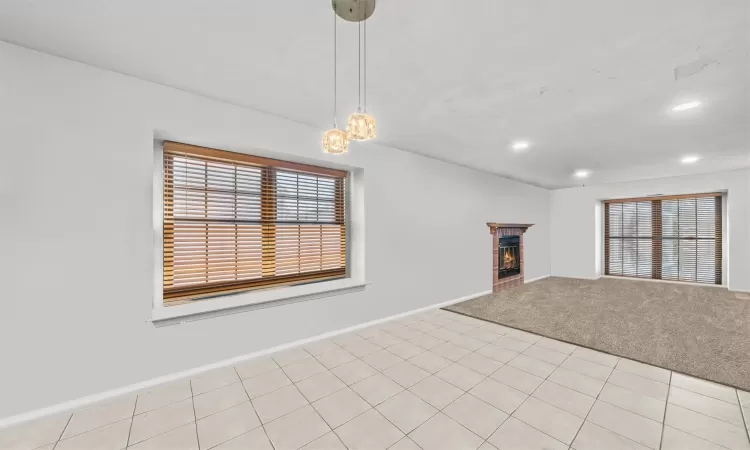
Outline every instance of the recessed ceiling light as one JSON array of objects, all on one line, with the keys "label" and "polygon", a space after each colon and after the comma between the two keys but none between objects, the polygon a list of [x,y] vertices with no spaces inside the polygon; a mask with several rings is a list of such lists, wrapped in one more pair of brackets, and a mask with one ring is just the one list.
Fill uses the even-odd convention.
[{"label": "recessed ceiling light", "polygon": [[520,151],[528,149],[530,147],[530,143],[527,141],[515,141],[514,143],[513,141],[511,148],[516,151]]},{"label": "recessed ceiling light", "polygon": [[684,156],[681,160],[681,163],[686,164],[692,164],[696,162],[700,159],[700,157],[696,155],[686,155],[688,156]]},{"label": "recessed ceiling light", "polygon": [[590,175],[590,171],[583,169],[581,169],[574,172],[574,176],[578,178],[586,178]]},{"label": "recessed ceiling light", "polygon": [[679,112],[695,108],[701,105],[701,102],[697,101],[692,101],[690,102],[684,103],[673,107],[671,111]]}]

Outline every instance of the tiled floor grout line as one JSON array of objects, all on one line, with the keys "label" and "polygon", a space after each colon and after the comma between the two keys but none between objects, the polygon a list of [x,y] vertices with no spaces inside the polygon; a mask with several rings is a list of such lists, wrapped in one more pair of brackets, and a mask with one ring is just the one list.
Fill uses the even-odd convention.
[{"label": "tiled floor grout line", "polygon": [[[332,433],[333,430],[328,423],[320,414],[315,408],[309,400],[308,403],[294,410],[272,420],[268,422],[269,424],[286,416],[292,413],[300,410],[308,406],[312,409],[315,414],[326,424]],[[298,449],[303,447],[318,439],[328,433],[324,433],[324,434],[313,439],[301,445]],[[292,385],[302,397],[307,401],[307,399],[302,393],[293,381]],[[264,431],[271,442],[270,436],[266,433],[265,424],[261,423],[263,427]],[[336,393],[341,390],[340,388]]]},{"label": "tiled floor grout line", "polygon": [[[640,395],[661,401],[662,401],[662,399],[658,397],[651,395],[635,391],[632,389],[628,387],[612,382],[611,383],[612,385],[624,389],[634,392]],[[632,374],[628,373],[631,375],[637,376],[643,379],[667,385],[667,383],[660,382],[655,380],[652,380],[648,378],[640,376],[636,374]]]},{"label": "tiled floor grout line", "polygon": [[[62,438],[76,412],[84,411],[90,408],[85,408],[79,411],[72,412],[70,417],[65,427],[59,437],[54,443],[56,444],[63,440],[67,440],[99,429],[126,420],[127,418],[118,419],[112,422],[106,423],[102,425],[97,426],[86,431],[78,433],[67,438],[63,439]],[[135,416],[131,415],[131,419]],[[116,397],[115,400],[110,401],[117,401]],[[48,445],[52,443],[51,441],[49,444],[44,445]]]},{"label": "tiled floor grout line", "polygon": [[669,427],[671,428],[679,431],[690,436],[700,440],[705,441],[713,445],[714,446],[722,448],[720,449],[732,450],[734,450],[733,449],[724,445],[716,443],[704,437],[696,435],[690,432],[674,427]]},{"label": "tiled floor grout line", "polygon": [[[679,389],[686,391],[692,394],[698,395],[712,400],[721,402],[725,404],[735,406],[739,403],[730,402],[726,400],[718,398],[699,392],[679,386],[673,386]],[[731,388],[736,391],[736,388]],[[709,380],[703,380],[706,381],[711,381]],[[698,379],[701,380],[703,379]],[[676,405],[679,406],[681,405]]]},{"label": "tiled floor grout line", "polygon": [[[645,394],[641,392],[635,391],[628,387],[618,385],[620,384],[610,382],[612,385],[630,392],[647,397],[654,400],[658,400],[661,402],[665,402],[668,400],[663,400],[658,397],[655,397],[652,395]],[[609,403],[608,401],[604,400],[598,400],[601,402],[608,403],[611,405],[618,406],[613,403]],[[642,417],[650,418],[632,411],[633,414],[637,414]],[[626,409],[620,406],[618,408]],[[666,389],[669,391],[669,388]],[[652,420],[656,421],[653,418]],[[661,383],[664,384],[666,383]]]},{"label": "tiled floor grout line", "polygon": [[[733,423],[727,421],[704,413],[675,403],[670,403],[675,406],[700,415],[714,420],[719,421],[731,426],[738,428],[747,428],[743,425],[737,425]],[[740,412],[742,416],[742,410],[740,406]],[[668,400],[667,399],[667,404],[670,404]],[[705,438],[702,439],[706,440]],[[716,444],[719,445],[721,444]]]},{"label": "tiled floor grout line", "polygon": [[132,431],[133,424],[134,420],[135,412],[137,409],[137,405],[140,395],[136,395],[136,399],[134,403],[133,411],[131,415],[131,420],[125,447],[127,449],[130,445],[130,438]]},{"label": "tiled floor grout line", "polygon": [[[263,423],[258,414],[252,401],[252,399],[247,391],[243,382],[244,381],[237,370],[236,366],[232,366],[237,374],[238,378],[240,378],[240,382],[247,397],[252,407],[256,417],[257,418],[261,428],[262,428],[265,435],[271,445],[271,447],[275,450],[275,446],[271,440],[267,432]],[[197,431],[197,421],[196,423],[196,433]],[[252,431],[251,429],[248,433]],[[245,434],[247,433],[242,433]]]},{"label": "tiled floor grout line", "polygon": [[[679,405],[674,405],[679,407],[692,412],[715,420],[720,421],[731,426],[737,427],[738,426],[726,421],[708,415],[701,412],[690,409]],[[604,400],[597,400],[606,403],[614,407],[641,417],[659,423],[651,418],[632,411],[630,411],[618,405],[608,402]],[[724,446],[715,442],[711,441],[704,437],[699,436],[692,433],[678,428],[678,430],[684,433],[723,448],[728,448]],[[666,426],[665,421],[666,414],[666,410],[669,404],[668,398],[664,400],[665,406],[665,411],[663,417],[663,422],[661,422],[662,434],[660,439],[662,439],[664,430]],[[613,430],[609,430],[616,434],[632,441],[633,440],[625,436],[623,436]],[[656,399],[655,397],[648,396],[644,394],[640,394],[651,398]],[[661,447],[661,440],[660,442],[660,449]],[[671,373],[670,378],[671,380]]]},{"label": "tiled floor grout line", "polygon": [[[745,428],[747,434],[747,428],[744,421],[744,413],[741,404],[739,404],[740,416],[743,420],[743,425],[737,425],[731,422],[725,420],[721,418],[715,417],[700,411],[697,411],[688,407],[674,403],[675,406],[712,419],[723,422],[731,426],[742,428]],[[700,393],[681,388],[678,386],[677,388],[685,390],[693,394],[699,395],[706,398],[722,402],[728,405],[736,406],[735,404]],[[666,403],[669,404],[669,399],[668,397]],[[669,390],[671,390],[671,382]],[[736,388],[732,388],[737,392]],[[665,416],[666,414],[666,408],[665,410]],[[692,434],[687,432],[685,433]],[[705,438],[701,438],[705,440]],[[670,379],[671,381],[671,374]],[[739,402],[739,396],[738,399]],[[750,442],[750,436],[749,439]]]},{"label": "tiled floor grout line", "polygon": [[65,426],[58,437],[54,442],[54,444],[52,448],[52,450],[54,450],[64,434],[72,419],[74,413],[71,413]]},{"label": "tiled floor grout line", "polygon": [[196,441],[198,445],[199,450],[200,448],[200,438],[198,432],[197,424],[198,420],[196,411],[195,410],[195,396],[194,391],[192,385],[192,380],[190,380],[189,383],[191,394],[191,403],[193,411],[194,417],[194,422],[196,437]]},{"label": "tiled floor grout line", "polygon": [[407,439],[412,443],[418,448],[418,449],[423,450],[425,449],[422,447],[407,435],[404,436],[404,437],[400,439],[390,446],[385,449],[386,450],[390,450],[401,442]]},{"label": "tiled floor grout line", "polygon": [[[62,436],[72,420],[75,413],[73,412],[61,434],[59,439],[56,442],[73,438],[84,434],[89,433],[114,424],[123,421],[127,419],[127,418],[120,419],[100,425],[83,432],[78,433],[69,437],[65,439],[62,439]],[[135,414],[135,411],[137,407],[137,399],[141,394],[150,391],[144,391],[136,395],[136,404],[134,404],[134,408],[133,412],[131,416],[132,421],[137,414],[139,416],[173,404],[178,402],[186,400],[193,397],[186,397],[182,399],[154,408],[150,410]],[[139,442],[144,442],[151,439],[162,435],[166,433],[166,432],[154,436]],[[107,402],[103,402],[98,405],[104,404],[115,401],[118,401],[118,397]],[[77,412],[84,411],[97,405],[90,406],[92,407],[85,408]],[[221,388],[221,387],[205,392],[207,393]],[[217,413],[213,413],[209,415],[213,415]],[[132,422],[131,423],[131,431],[132,429]],[[183,426],[188,424],[184,424]]]},{"label": "tiled floor grout line", "polygon": [[665,429],[666,416],[667,410],[669,403],[669,398],[671,390],[672,384],[672,373],[670,370],[669,377],[669,381],[667,395],[665,402],[664,412],[662,420],[662,423],[660,439],[659,450],[663,449],[662,448]]},{"label": "tiled floor grout line", "polygon": [[[620,359],[618,356],[615,364],[611,369],[609,374],[604,382],[604,384],[597,394],[597,395],[594,399],[594,401],[588,411],[581,425],[571,441],[571,443],[569,446],[569,450],[574,448],[572,446],[576,439],[582,428],[585,424],[590,413],[598,400],[599,402],[599,397],[606,386],[618,363]],[[607,430],[616,434],[613,430]],[[626,439],[630,438],[625,437]]]},{"label": "tiled floor grout line", "polygon": [[750,444],[750,418],[746,417],[745,418],[745,413],[744,411],[742,402],[740,398],[739,391],[739,390],[735,388],[735,392],[738,402],[740,409],[740,414],[744,424],[747,437],[748,437],[748,441]]},{"label": "tiled floor grout line", "polygon": [[[197,432],[197,422],[204,419],[215,415],[240,405],[233,405],[207,415],[198,419],[195,412],[194,401],[193,403],[193,408],[195,420],[191,422],[180,425],[176,427],[150,437],[132,445],[137,445],[161,436],[181,427],[191,424],[191,423],[196,425],[196,434]],[[168,406],[190,399],[193,401],[192,390],[192,381],[188,380],[191,386],[191,397],[187,397],[159,407],[137,414],[139,416],[159,409]],[[238,383],[235,382],[198,394],[196,397],[213,392],[220,389]],[[76,436],[113,424],[110,423],[93,429],[84,433],[80,433]],[[132,422],[131,427],[132,429]]]}]

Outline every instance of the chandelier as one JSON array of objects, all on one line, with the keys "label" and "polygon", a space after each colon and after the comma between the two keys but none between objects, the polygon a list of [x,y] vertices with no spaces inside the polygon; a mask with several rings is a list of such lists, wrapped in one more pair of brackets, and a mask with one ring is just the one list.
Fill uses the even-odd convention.
[{"label": "chandelier", "polygon": [[[332,0],[332,6],[335,12],[334,21],[334,128],[325,132],[323,140],[323,148],[325,152],[338,154],[347,152],[349,140],[364,141],[376,138],[376,121],[374,117],[367,113],[367,24],[367,20],[374,12],[376,0]],[[336,89],[337,73],[336,66],[337,62],[336,55],[336,16],[350,22],[358,22],[358,107],[357,112],[350,115],[347,122],[346,132],[337,128],[336,121]],[[364,46],[361,43],[364,35]],[[364,47],[364,58],[362,52]]]}]

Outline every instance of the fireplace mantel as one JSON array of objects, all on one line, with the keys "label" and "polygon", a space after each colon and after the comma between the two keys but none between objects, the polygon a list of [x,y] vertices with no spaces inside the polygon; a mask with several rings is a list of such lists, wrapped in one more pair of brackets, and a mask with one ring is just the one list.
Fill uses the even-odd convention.
[{"label": "fireplace mantel", "polygon": [[532,224],[527,224],[505,223],[498,223],[488,222],[487,224],[490,229],[490,233],[494,235],[497,229],[503,229],[508,228],[515,229],[519,229],[521,230],[519,234],[525,233],[527,229],[534,225]]},{"label": "fireplace mantel", "polygon": [[[487,224],[490,229],[492,237],[493,279],[493,293],[512,287],[524,284],[524,254],[523,250],[524,246],[524,233],[534,224],[504,223],[497,223],[489,222]],[[499,240],[511,236],[519,236],[520,264],[520,273],[514,276],[499,278]]]}]

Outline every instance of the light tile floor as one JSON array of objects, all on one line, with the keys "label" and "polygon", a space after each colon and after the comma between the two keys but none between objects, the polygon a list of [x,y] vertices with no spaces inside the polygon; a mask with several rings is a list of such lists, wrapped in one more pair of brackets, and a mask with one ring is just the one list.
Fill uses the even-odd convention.
[{"label": "light tile floor", "polygon": [[586,450],[651,449],[674,450],[697,449],[750,449],[747,430],[750,423],[750,393],[442,310],[435,310],[254,360],[85,409],[0,431],[1,450],[220,450],[341,450],[462,450],[565,449]]}]

